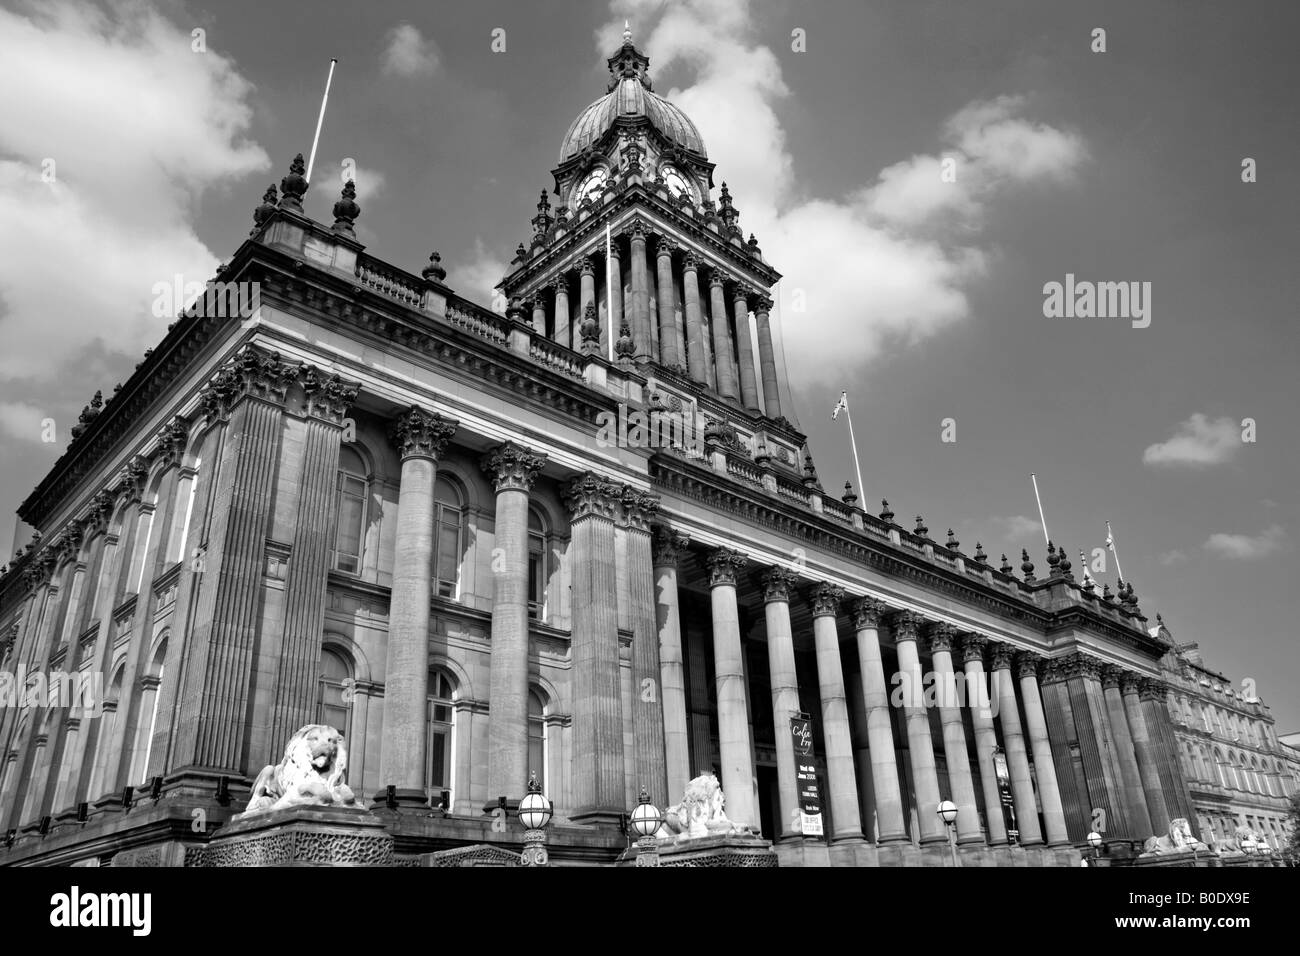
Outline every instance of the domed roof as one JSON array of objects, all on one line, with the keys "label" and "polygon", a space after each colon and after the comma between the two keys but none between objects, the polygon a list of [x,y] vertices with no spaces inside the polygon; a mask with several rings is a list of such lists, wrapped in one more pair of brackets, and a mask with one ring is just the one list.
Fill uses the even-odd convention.
[{"label": "domed roof", "polygon": [[611,76],[609,92],[582,111],[571,125],[562,143],[558,162],[564,163],[601,139],[617,120],[643,117],[672,144],[692,151],[703,157],[707,156],[700,132],[683,111],[653,92],[647,72],[649,61],[631,42],[630,32],[625,31],[623,47],[608,60]]}]

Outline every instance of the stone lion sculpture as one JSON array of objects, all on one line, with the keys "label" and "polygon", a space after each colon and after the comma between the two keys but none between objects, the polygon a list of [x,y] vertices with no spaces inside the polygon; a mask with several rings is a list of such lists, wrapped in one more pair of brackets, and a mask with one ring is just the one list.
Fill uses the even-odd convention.
[{"label": "stone lion sculpture", "polygon": [[1176,818],[1171,821],[1167,836],[1150,838],[1144,843],[1143,854],[1158,854],[1178,852],[1187,850],[1206,851],[1210,849],[1207,845],[1197,840],[1187,819],[1183,818]]},{"label": "stone lion sculpture", "polygon": [[346,785],[347,753],[345,741],[341,733],[333,727],[317,724],[304,726],[290,738],[280,764],[266,766],[257,777],[245,814],[264,812],[295,806],[357,806],[354,792]]},{"label": "stone lion sculpture", "polygon": [[1254,840],[1258,843],[1262,841],[1249,826],[1240,825],[1235,828],[1233,837],[1216,840],[1215,849],[1220,853],[1239,853],[1244,852],[1242,845],[1248,838]]},{"label": "stone lion sculpture", "polygon": [[679,804],[669,807],[664,811],[663,822],[655,837],[662,839],[672,839],[678,842],[705,837],[750,832],[749,828],[729,820],[725,813],[725,796],[717,778],[713,773],[705,773],[696,777],[689,782],[683,799]]}]

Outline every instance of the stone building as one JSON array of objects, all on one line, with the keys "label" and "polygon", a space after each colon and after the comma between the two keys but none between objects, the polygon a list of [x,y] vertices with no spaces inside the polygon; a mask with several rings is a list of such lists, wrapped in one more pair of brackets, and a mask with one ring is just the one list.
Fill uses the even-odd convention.
[{"label": "stone building", "polygon": [[1168,643],[1168,649],[1160,664],[1168,687],[1167,704],[1177,741],[1182,769],[1196,813],[1193,823],[1205,843],[1233,838],[1238,828],[1246,826],[1277,851],[1289,840],[1288,798],[1300,790],[1300,769],[1291,764],[1293,751],[1279,740],[1269,708],[1258,695],[1253,679],[1234,685],[1232,680],[1205,664],[1196,643],[1176,643],[1158,614],[1153,634]]},{"label": "stone building", "polygon": [[[158,846],[201,844],[247,801],[250,781],[302,724],[332,723],[350,740],[350,779],[394,833],[400,853],[521,840],[486,810],[519,799],[533,771],[557,809],[548,837],[554,862],[610,863],[629,843],[620,825],[644,785],[658,807],[679,799],[691,776],[717,771],[731,818],[776,841],[782,863],[946,864],[949,835],[936,807],[956,803],[955,839],[966,864],[1073,862],[1091,829],[1120,842],[1166,833],[1171,817],[1195,818],[1165,701],[1162,640],[1150,634],[1131,584],[1113,594],[1075,576],[1065,549],[1048,548],[1044,577],[1024,552],[1018,568],[943,536],[824,490],[793,409],[771,297],[780,274],[739,226],[740,213],[689,117],[653,92],[648,60],[628,38],[609,60],[609,88],[572,123],[531,228],[503,282],[504,316],[457,295],[436,252],[418,275],[370,255],[353,233],[360,211],[349,183],[328,226],[305,217],[302,157],[255,211],[253,232],[219,271],[198,315],[182,315],[112,398],[88,407],[68,449],[19,510],[39,534],[0,579],[3,668],[102,680],[103,707],[23,706],[0,709],[0,863],[159,861]],[[809,715],[823,836],[805,833],[791,719]]]}]

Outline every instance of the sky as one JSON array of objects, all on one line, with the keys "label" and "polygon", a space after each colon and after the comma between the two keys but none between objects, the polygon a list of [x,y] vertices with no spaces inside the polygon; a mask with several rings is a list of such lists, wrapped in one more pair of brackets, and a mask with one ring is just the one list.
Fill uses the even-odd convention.
[{"label": "sky", "polygon": [[[884,496],[907,527],[919,513],[939,541],[951,527],[969,554],[978,540],[994,560],[1027,548],[1042,574],[1046,555],[1030,473],[1036,473],[1050,536],[1072,554],[1103,547],[1107,519],[1143,609],[1235,682],[1253,679],[1282,732],[1300,730],[1300,658],[1294,612],[1300,573],[1300,466],[1296,322],[1300,162],[1294,102],[1300,71],[1293,47],[1300,11],[1290,0],[1098,2],[875,0],[869,2],[556,0],[547,3],[139,2],[30,4],[5,0],[0,3],[0,411],[0,503],[15,508],[56,460],[83,405],[125,378],[171,319],[154,315],[155,282],[205,281],[245,238],[261,195],[311,143],[330,56],[339,58],[305,210],[329,223],[345,158],[356,166],[359,238],[376,256],[416,272],[437,249],[454,289],[485,304],[522,239],[572,117],[600,95],[626,18],[660,92],[690,115],[764,255],[784,276],[776,297],[797,410],[828,492],[856,477],[844,418],[829,415],[841,389],[848,392],[868,510]],[[1074,281],[1138,283],[1147,317],[1048,314],[1045,286]],[[0,521],[0,556],[13,553],[11,519]],[[1115,584],[1114,555],[1096,578]]]}]

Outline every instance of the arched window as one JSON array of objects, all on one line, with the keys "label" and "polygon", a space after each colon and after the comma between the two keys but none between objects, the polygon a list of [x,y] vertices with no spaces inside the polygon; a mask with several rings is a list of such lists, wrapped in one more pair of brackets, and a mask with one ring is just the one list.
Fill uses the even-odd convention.
[{"label": "arched window", "polygon": [[427,717],[427,759],[426,786],[431,796],[435,797],[443,790],[453,791],[454,751],[454,703],[457,685],[447,671],[437,668],[430,671]]},{"label": "arched window", "polygon": [[548,563],[547,559],[548,545],[545,527],[539,515],[534,509],[529,509],[528,555],[529,617],[543,622],[546,617],[546,592],[548,580]]},{"label": "arched window", "polygon": [[1226,789],[1229,787],[1228,779],[1223,756],[1220,750],[1214,749],[1214,759],[1220,786]]},{"label": "arched window", "polygon": [[164,636],[158,643],[146,673],[140,680],[141,698],[133,757],[134,763],[129,780],[146,783],[149,778],[149,765],[154,733],[157,723],[161,686],[164,675],[164,663],[168,638]]},{"label": "arched window", "polygon": [[353,750],[350,731],[353,671],[350,661],[337,649],[327,646],[322,649],[319,684],[318,711],[318,722],[339,730],[349,744],[349,749]]},{"label": "arched window", "polygon": [[367,514],[368,494],[367,471],[360,455],[353,449],[345,447],[340,452],[337,490],[338,494],[336,529],[333,566],[336,570],[356,574],[361,572]]},{"label": "arched window", "polygon": [[546,708],[541,692],[531,688],[528,697],[528,770],[537,774],[538,783],[542,786],[544,793],[547,789],[547,747],[545,717]]},{"label": "arched window", "polygon": [[92,773],[87,795],[92,801],[102,795],[105,790],[116,785],[109,779],[108,766],[113,757],[114,741],[123,688],[125,668],[124,663],[120,663],[115,671],[106,697],[98,731]]},{"label": "arched window", "polygon": [[434,511],[434,589],[437,596],[456,600],[459,595],[459,576],[462,548],[464,517],[464,506],[460,493],[452,481],[441,475],[435,480]]},{"label": "arched window", "polygon": [[1213,729],[1211,721],[1209,708],[1205,706],[1202,706],[1201,712],[1203,728],[1207,733],[1213,733]]}]

